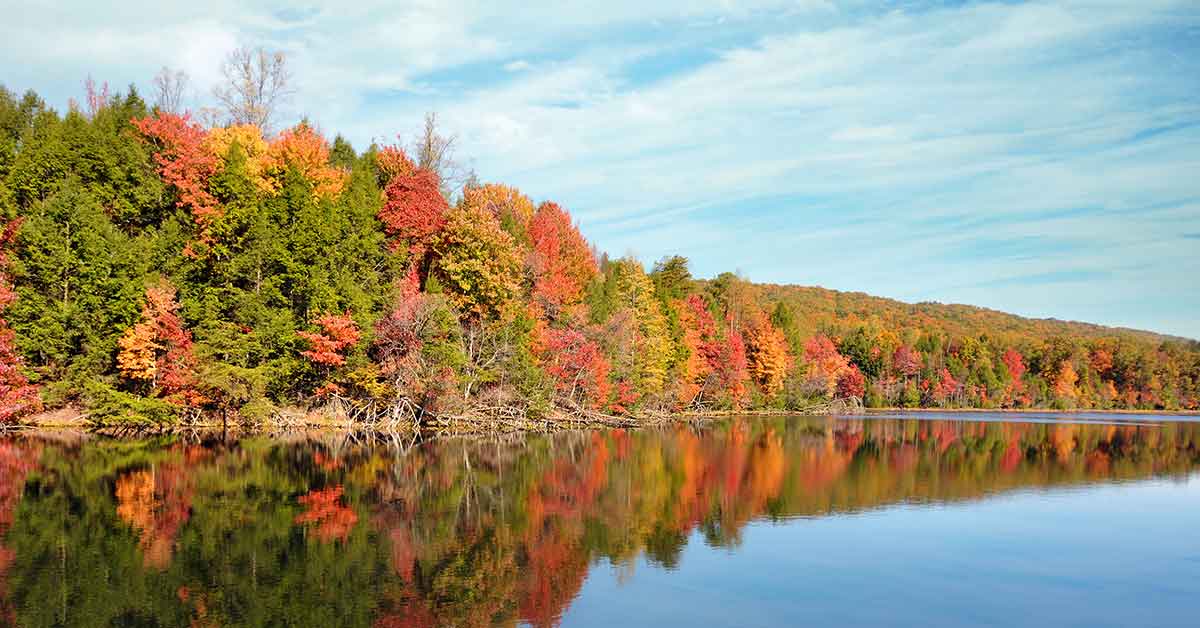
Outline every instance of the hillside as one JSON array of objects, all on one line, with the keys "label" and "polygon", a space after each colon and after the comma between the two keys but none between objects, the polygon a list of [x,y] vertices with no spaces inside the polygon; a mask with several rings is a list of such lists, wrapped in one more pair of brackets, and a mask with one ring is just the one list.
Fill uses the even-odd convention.
[{"label": "hillside", "polygon": [[20,97],[0,88],[0,307],[0,422],[18,420],[39,409],[83,405],[93,421],[161,424],[216,417],[258,425],[308,411],[348,413],[365,421],[409,425],[431,420],[510,428],[685,411],[821,408],[843,400],[877,406],[1195,409],[1200,401],[1200,351],[1195,343],[1134,331],[1018,317],[963,305],[915,304],[814,288],[750,284],[729,273],[705,282],[693,279],[684,258],[661,259],[649,272],[640,260],[598,258],[566,208],[500,183],[454,182],[433,117],[414,146],[373,145],[362,151],[303,122],[275,133],[236,118],[205,127],[183,113],[148,106],[135,91],[113,95],[89,92],[88,107],[59,114],[31,92]]},{"label": "hillside", "polygon": [[1135,329],[1105,326],[1081,321],[1066,321],[1054,318],[1029,318],[992,309],[964,304],[946,304],[938,302],[909,303],[859,292],[838,291],[815,286],[760,284],[765,299],[771,303],[784,301],[808,313],[806,319],[814,325],[802,331],[814,333],[823,325],[831,325],[838,321],[865,321],[874,319],[889,327],[929,328],[937,327],[956,335],[971,335],[984,332],[999,336],[1018,338],[1029,337],[1072,336],[1083,338],[1106,338],[1121,337],[1148,343],[1179,343],[1200,350],[1200,341],[1182,337]]}]

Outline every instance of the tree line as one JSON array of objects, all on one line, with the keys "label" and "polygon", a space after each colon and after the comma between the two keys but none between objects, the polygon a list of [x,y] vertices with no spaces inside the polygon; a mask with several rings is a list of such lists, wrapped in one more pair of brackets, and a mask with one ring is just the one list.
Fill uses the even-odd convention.
[{"label": "tree line", "polygon": [[480,417],[506,411],[530,420],[582,412],[628,415],[695,410],[804,409],[837,398],[860,399],[870,406],[1196,409],[1200,398],[1200,349],[1195,342],[1109,328],[1028,320],[961,306],[915,305],[817,289],[753,284],[730,272],[709,280],[693,278],[684,257],[665,257],[648,269],[634,257],[610,258],[588,243],[566,208],[500,183],[482,183],[453,162],[453,138],[442,135],[433,116],[411,145],[376,143],[360,152],[339,135],[330,141],[308,121],[273,133],[267,130],[288,84],[282,61],[259,50],[227,61],[228,85],[218,93],[228,112],[203,125],[179,107],[182,76],[166,71],[158,76],[156,105],[148,105],[134,86],[116,95],[88,80],[86,106],[73,105],[62,115],[31,91],[19,96],[0,86],[0,260],[0,421],[12,421],[39,410],[79,405],[96,421],[170,422],[207,415],[260,423],[289,407],[314,407],[331,399],[401,405],[418,417]]}]

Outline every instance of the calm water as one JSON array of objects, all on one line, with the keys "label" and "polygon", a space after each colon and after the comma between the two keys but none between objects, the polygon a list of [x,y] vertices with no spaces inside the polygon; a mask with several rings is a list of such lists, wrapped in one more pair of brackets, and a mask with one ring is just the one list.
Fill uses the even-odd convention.
[{"label": "calm water", "polygon": [[894,625],[1196,626],[1200,612],[1200,422],[1082,416],[1071,420],[1011,422],[984,415],[860,419],[784,418],[727,420],[698,426],[505,438],[361,442],[333,435],[290,439],[186,437],[126,442],[76,434],[28,434],[0,438],[0,626],[481,626],[486,625],[649,626]]}]

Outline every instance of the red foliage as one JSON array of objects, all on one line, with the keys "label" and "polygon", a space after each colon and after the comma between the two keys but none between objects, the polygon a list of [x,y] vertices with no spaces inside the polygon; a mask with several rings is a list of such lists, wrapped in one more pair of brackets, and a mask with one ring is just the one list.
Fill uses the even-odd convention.
[{"label": "red foliage", "polygon": [[1027,369],[1021,354],[1012,348],[1008,348],[1001,357],[1006,367],[1010,380],[1006,393],[1007,403],[1013,403],[1019,398],[1021,393],[1024,389],[1024,384],[1022,378]]},{"label": "red foliage", "polygon": [[1107,375],[1113,366],[1113,357],[1111,352],[1102,348],[1097,348],[1091,353],[1090,360],[1090,365],[1093,371],[1102,376]]},{"label": "red foliage", "polygon": [[165,279],[147,288],[140,321],[127,331],[121,342],[122,350],[118,357],[118,365],[126,378],[150,380],[155,391],[178,402],[197,406],[205,401],[198,390],[192,336],[185,328],[179,315],[175,287]]},{"label": "red foliage", "polygon": [[585,239],[573,223],[569,214],[556,203],[544,202],[538,208],[532,219],[529,230],[533,250],[529,261],[534,278],[533,295],[540,305],[553,313],[558,308],[578,302],[582,297],[583,290],[597,272],[595,260]]},{"label": "red foliage", "polygon": [[313,490],[298,499],[299,503],[306,506],[306,511],[295,518],[296,524],[318,524],[317,535],[322,542],[328,542],[339,539],[345,541],[356,524],[358,517],[354,510],[342,504],[343,487],[339,485],[321,490]]},{"label": "red foliage", "polygon": [[920,353],[914,349],[906,345],[900,345],[895,351],[893,355],[893,366],[897,372],[907,377],[913,376],[920,372],[922,365],[922,358]]},{"label": "red foliage", "polygon": [[300,353],[314,363],[326,366],[339,366],[345,363],[344,351],[357,343],[360,337],[360,330],[348,313],[340,315],[327,314],[315,321],[322,328],[322,332],[298,332],[298,335],[309,342],[311,349]]},{"label": "red foliage", "polygon": [[388,145],[380,149],[376,155],[376,167],[378,171],[378,179],[381,187],[386,188],[393,179],[402,176],[409,176],[416,170],[416,166],[401,147]]},{"label": "red foliage", "polygon": [[944,403],[952,399],[959,391],[960,384],[953,376],[948,369],[942,368],[940,374],[940,378],[933,389],[933,395],[935,400],[940,403]]},{"label": "red foliage", "polygon": [[[5,319],[0,318],[0,425],[41,409],[41,403],[36,386],[31,385],[21,369],[22,360],[14,345],[15,335]],[[20,218],[8,222],[0,232],[0,314],[17,298],[12,288],[6,270],[8,265],[7,248],[15,236],[20,224]]]},{"label": "red foliage", "polygon": [[[688,366],[686,374],[694,375],[692,383],[699,386],[698,393],[727,394],[735,407],[739,407],[744,400],[747,390],[746,385],[750,378],[746,348],[741,333],[734,325],[731,317],[727,317],[727,328],[724,337],[718,335],[715,321],[700,296],[694,294],[688,296],[683,302],[681,322],[684,328],[685,343],[702,358],[702,363]],[[690,398],[695,397],[686,381],[682,393]]]},{"label": "red foliage", "polygon": [[852,365],[840,374],[837,380],[837,397],[844,398],[856,397],[862,399],[865,393],[865,378],[856,365]]},{"label": "red foliage", "polygon": [[805,345],[805,359],[809,366],[808,377],[815,385],[825,390],[828,396],[836,393],[838,379],[850,366],[849,359],[839,353],[833,341],[822,334],[817,334],[808,340]]},{"label": "red foliage", "polygon": [[178,206],[190,211],[199,230],[201,242],[207,242],[210,238],[208,231],[212,223],[223,215],[217,199],[207,190],[207,181],[218,170],[220,158],[205,147],[206,132],[197,124],[191,122],[188,116],[160,112],[153,116],[131,121],[157,149],[154,158],[164,181],[176,189],[178,196]]},{"label": "red foliage", "polygon": [[147,302],[143,312],[143,317],[153,328],[156,336],[166,349],[159,359],[160,386],[166,395],[188,394],[195,388],[195,362],[192,352],[192,336],[185,328],[177,312],[176,291],[170,283],[164,281],[155,286],[148,287],[146,291]]},{"label": "red foliage", "polygon": [[746,383],[749,379],[749,375],[745,345],[740,332],[730,322],[724,341],[716,340],[709,352],[709,358],[722,389],[730,396],[734,406],[740,408],[747,392]]},{"label": "red foliage", "polygon": [[626,380],[622,380],[617,382],[613,400],[610,407],[613,412],[619,414],[624,414],[628,413],[630,408],[638,401],[640,395],[632,384]]},{"label": "red foliage", "polygon": [[1012,348],[1008,348],[1002,356],[1002,360],[1005,364],[1010,378],[1014,383],[1020,382],[1027,369],[1020,353]]},{"label": "red foliage", "polygon": [[400,285],[401,292],[393,311],[379,320],[376,325],[374,347],[377,353],[382,372],[405,383],[417,373],[422,345],[421,331],[425,298],[418,288],[415,268]]},{"label": "red foliage", "polygon": [[407,173],[402,173],[393,177],[385,189],[386,200],[378,215],[387,234],[393,238],[391,245],[394,251],[406,243],[413,253],[422,253],[429,248],[446,223],[449,205],[441,193],[437,175],[428,169],[419,168]]},{"label": "red foliage", "polygon": [[557,390],[572,399],[578,398],[595,407],[602,407],[608,396],[608,375],[610,367],[597,343],[587,338],[581,331],[574,329],[544,329],[539,335],[538,351],[546,371],[555,381]]}]

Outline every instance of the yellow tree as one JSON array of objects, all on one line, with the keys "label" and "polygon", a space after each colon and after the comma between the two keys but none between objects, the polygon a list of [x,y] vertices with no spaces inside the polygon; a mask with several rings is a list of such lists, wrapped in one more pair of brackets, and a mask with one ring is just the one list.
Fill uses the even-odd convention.
[{"label": "yellow tree", "polygon": [[637,334],[635,344],[634,364],[636,371],[634,384],[640,393],[645,394],[656,392],[662,389],[666,376],[668,362],[672,353],[667,320],[655,295],[653,284],[639,261],[631,258],[614,261],[615,289],[618,307],[631,311],[636,322]]},{"label": "yellow tree", "polygon": [[1057,396],[1065,400],[1074,400],[1077,396],[1077,392],[1075,384],[1078,380],[1078,376],[1070,360],[1064,360],[1060,366],[1058,372],[1054,385],[1054,391]]},{"label": "yellow tree", "polygon": [[502,229],[496,216],[484,208],[468,204],[461,204],[448,214],[445,226],[434,245],[435,260],[434,271],[452,302],[466,316],[487,319],[498,319],[506,312],[518,290],[518,280],[521,264],[512,236]]},{"label": "yellow tree", "polygon": [[534,214],[534,206],[532,200],[523,194],[516,188],[501,184],[489,183],[484,185],[467,188],[463,194],[463,203],[479,207],[491,213],[498,219],[500,226],[518,242],[523,245],[527,244],[529,239],[528,230]]},{"label": "yellow tree", "polygon": [[788,371],[792,363],[787,341],[782,332],[775,328],[765,314],[757,312],[751,319],[744,332],[748,362],[748,368],[752,378],[769,397],[781,390]]}]

